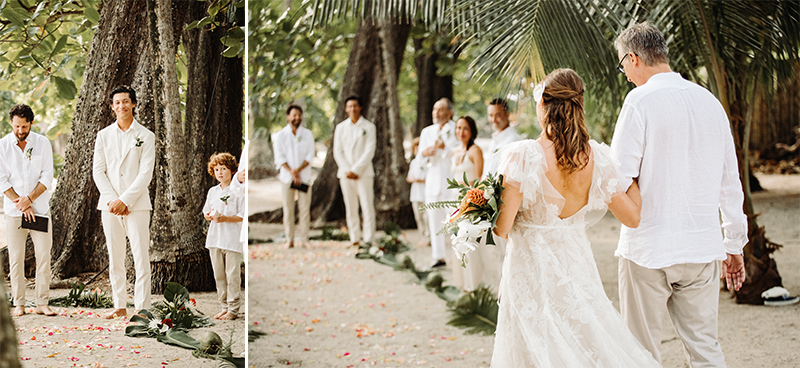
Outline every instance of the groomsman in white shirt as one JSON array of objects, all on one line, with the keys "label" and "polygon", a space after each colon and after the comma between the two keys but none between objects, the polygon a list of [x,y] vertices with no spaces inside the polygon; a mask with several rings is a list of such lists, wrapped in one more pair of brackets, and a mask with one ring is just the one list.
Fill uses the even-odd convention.
[{"label": "groomsman in white shirt", "polygon": [[[433,124],[423,129],[420,135],[419,149],[421,156],[427,160],[425,173],[425,202],[428,203],[453,199],[447,189],[448,185],[446,180],[452,176],[451,169],[451,156],[452,150],[461,144],[455,136],[455,124],[452,120],[453,114],[453,102],[446,98],[442,98],[435,103],[432,112]],[[433,263],[432,268],[446,266],[446,254],[450,239],[443,234],[438,234],[442,228],[442,224],[448,216],[448,209],[429,209],[427,213],[430,231]]]},{"label": "groomsman in white shirt", "polygon": [[35,215],[45,215],[49,217],[49,202],[52,191],[54,175],[51,143],[45,136],[30,131],[35,117],[30,106],[21,104],[13,107],[9,113],[12,128],[12,132],[0,140],[0,190],[4,195],[4,213],[10,265],[11,292],[15,308],[11,315],[18,316],[24,315],[26,280],[24,274],[25,248],[28,233],[33,241],[36,261],[35,282],[36,313],[51,316],[57,315],[48,306],[51,269],[52,222],[48,221],[46,232],[21,228],[23,215],[29,221],[36,222]]},{"label": "groomsman in white shirt", "polygon": [[149,229],[152,206],[149,195],[148,187],[153,175],[155,156],[155,135],[136,121],[133,115],[136,104],[136,93],[129,86],[117,86],[111,91],[112,108],[116,116],[116,122],[98,132],[95,144],[93,160],[93,177],[100,194],[98,209],[102,211],[102,223],[109,253],[109,273],[115,309],[102,317],[106,319],[127,315],[126,269],[125,264],[126,236],[130,243],[134,261],[135,271],[134,303],[136,311],[151,308],[151,277],[149,251],[150,237]]},{"label": "groomsman in white shirt", "polygon": [[[367,243],[372,241],[376,227],[376,216],[374,206],[374,173],[372,161],[375,153],[376,145],[376,129],[374,124],[364,118],[361,114],[361,103],[359,97],[351,96],[346,99],[346,111],[349,118],[340,123],[336,127],[334,135],[334,159],[338,166],[337,176],[339,179],[346,210],[346,220],[352,245],[357,246],[362,242]],[[363,237],[359,217],[359,202],[363,216]]]},{"label": "groomsman in white shirt", "polygon": [[488,119],[491,124],[494,131],[492,137],[489,148],[484,155],[484,171],[482,177],[486,177],[490,173],[496,173],[499,159],[498,152],[503,148],[509,144],[524,139],[517,133],[516,128],[510,125],[509,114],[509,107],[507,101],[501,98],[494,98],[489,103],[487,109]]},{"label": "groomsman in white shirt", "polygon": [[[283,213],[283,223],[286,236],[286,246],[290,248],[294,247],[295,235],[299,237],[301,246],[310,247],[309,242],[311,183],[311,169],[310,165],[314,157],[314,139],[311,131],[301,126],[303,119],[303,109],[297,105],[291,105],[286,110],[287,126],[272,136],[275,159],[275,163],[279,169],[279,179],[282,183]],[[295,234],[295,196],[297,200],[297,204],[299,212],[299,229]],[[301,191],[301,187],[307,189]]]},{"label": "groomsman in white shirt", "polygon": [[643,201],[639,228],[622,227],[616,254],[619,258],[619,288],[621,313],[631,331],[660,363],[661,327],[665,312],[669,314],[686,351],[692,367],[726,367],[718,336],[719,277],[725,278],[729,288],[738,290],[746,278],[742,251],[747,241],[747,219],[743,211],[744,199],[734,144],[726,112],[712,93],[671,70],[668,63],[668,47],[660,31],[648,23],[634,24],[622,32],[615,42],[620,62],[618,67],[636,87],[626,97],[617,122],[611,146],[612,155],[620,162],[621,181],[626,190],[637,177]]}]

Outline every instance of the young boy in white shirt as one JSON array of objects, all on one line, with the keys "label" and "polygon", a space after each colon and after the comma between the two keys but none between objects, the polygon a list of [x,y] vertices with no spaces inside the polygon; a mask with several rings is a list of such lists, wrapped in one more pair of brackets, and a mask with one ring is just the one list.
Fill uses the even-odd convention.
[{"label": "young boy in white shirt", "polygon": [[223,309],[213,318],[224,320],[232,320],[237,318],[241,302],[241,275],[240,266],[243,261],[243,246],[239,240],[244,214],[245,205],[243,196],[234,195],[231,187],[232,175],[237,172],[237,161],[230,153],[218,153],[211,156],[208,165],[208,172],[221,183],[209,189],[206,201],[203,210],[204,218],[210,222],[207,238],[206,246],[209,250],[219,301]]}]

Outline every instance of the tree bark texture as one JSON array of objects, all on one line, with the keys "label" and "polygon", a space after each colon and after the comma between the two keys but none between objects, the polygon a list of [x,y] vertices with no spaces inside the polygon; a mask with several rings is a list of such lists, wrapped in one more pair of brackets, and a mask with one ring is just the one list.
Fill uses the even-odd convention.
[{"label": "tree bark texture", "polygon": [[17,347],[19,343],[16,337],[15,325],[10,314],[10,307],[6,295],[6,291],[5,282],[0,282],[0,368],[19,368],[21,365]]},{"label": "tree bark texture", "polygon": [[[344,99],[352,95],[358,95],[362,101],[362,115],[376,125],[377,148],[373,162],[375,173],[375,205],[377,226],[381,229],[386,222],[392,222],[404,227],[415,227],[411,206],[408,200],[410,187],[405,181],[408,166],[404,159],[402,140],[403,131],[400,123],[396,85],[404,50],[410,31],[410,26],[393,24],[389,22],[366,20],[360,23],[353,42],[334,120],[338,123],[347,118]],[[337,175],[337,166],[333,159],[331,142],[322,170],[314,183],[312,194],[311,214],[315,226],[334,221],[343,223],[345,210]],[[282,209],[273,211],[255,214],[248,219],[257,222],[281,222]]]},{"label": "tree bark texture", "polygon": [[[102,270],[108,262],[104,236],[100,222],[100,211],[96,210],[98,193],[91,176],[92,155],[96,132],[115,120],[108,103],[108,94],[115,85],[130,84],[138,93],[137,120],[156,134],[156,162],[150,193],[153,204],[150,255],[153,291],[159,295],[168,281],[178,282],[192,291],[214,290],[215,286],[205,242],[206,223],[201,213],[208,188],[218,183],[206,171],[207,160],[214,152],[228,152],[238,158],[241,152],[243,101],[243,64],[241,58],[228,59],[221,56],[225,27],[183,30],[188,23],[205,16],[207,3],[201,2],[175,2],[152,0],[147,2],[111,1],[105,3],[89,56],[73,124],[73,132],[59,186],[54,196],[54,239],[53,250],[55,275],[69,277],[82,272]],[[185,119],[181,119],[180,98],[175,68],[177,47],[183,41],[188,72]],[[92,262],[83,262],[89,256]]]},{"label": "tree bark texture", "polygon": [[[762,305],[764,300],[760,297],[762,292],[773,287],[782,285],[782,279],[777,269],[777,265],[770,255],[782,245],[773,243],[767,239],[764,227],[757,224],[757,215],[753,205],[750,181],[745,179],[750,177],[749,148],[751,130],[753,121],[754,109],[753,104],[748,104],[742,84],[729,83],[733,91],[733,96],[730,102],[730,110],[729,114],[744,196],[743,208],[748,220],[748,242],[744,249],[745,268],[747,277],[740,290],[734,292],[737,303]],[[747,80],[746,76],[738,75],[739,80]]]},{"label": "tree bark texture", "polygon": [[[438,76],[436,63],[441,54],[435,52],[432,52],[416,56],[414,61],[418,78],[417,109],[417,118],[411,132],[413,137],[419,137],[422,129],[433,124],[432,115],[432,109],[435,102],[442,98],[447,98],[453,101],[453,81],[451,75],[443,76]],[[423,39],[413,39],[414,47],[417,52],[423,49]]]}]

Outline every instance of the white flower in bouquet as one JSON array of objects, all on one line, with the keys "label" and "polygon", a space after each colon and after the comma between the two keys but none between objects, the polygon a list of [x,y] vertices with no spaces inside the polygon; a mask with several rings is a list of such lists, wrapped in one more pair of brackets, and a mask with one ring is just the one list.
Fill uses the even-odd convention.
[{"label": "white flower in bouquet", "polygon": [[488,200],[494,195],[494,188],[491,186],[486,186],[484,190],[484,197],[487,201]]},{"label": "white flower in bouquet", "polygon": [[148,327],[152,330],[158,331],[159,329],[159,321],[155,320],[156,319],[151,319],[149,322]]},{"label": "white flower in bouquet", "polygon": [[[462,267],[466,265],[466,255],[476,250],[478,246],[485,244],[487,234],[492,225],[490,221],[483,220],[475,224],[472,223],[468,220],[463,220],[458,223],[458,232],[451,236],[453,243],[453,248],[456,253],[457,258],[461,259]],[[478,242],[478,238],[482,238],[481,242]]]}]

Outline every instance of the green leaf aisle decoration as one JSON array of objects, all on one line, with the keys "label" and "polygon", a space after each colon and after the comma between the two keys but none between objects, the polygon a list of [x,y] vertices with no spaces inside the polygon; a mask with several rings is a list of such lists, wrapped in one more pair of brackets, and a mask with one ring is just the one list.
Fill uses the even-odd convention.
[{"label": "green leaf aisle decoration", "polygon": [[52,306],[63,307],[74,307],[100,309],[111,308],[113,307],[113,299],[99,289],[91,290],[86,290],[86,285],[79,283],[77,284],[72,284],[72,288],[67,296],[54,298],[50,299],[48,304]]}]

